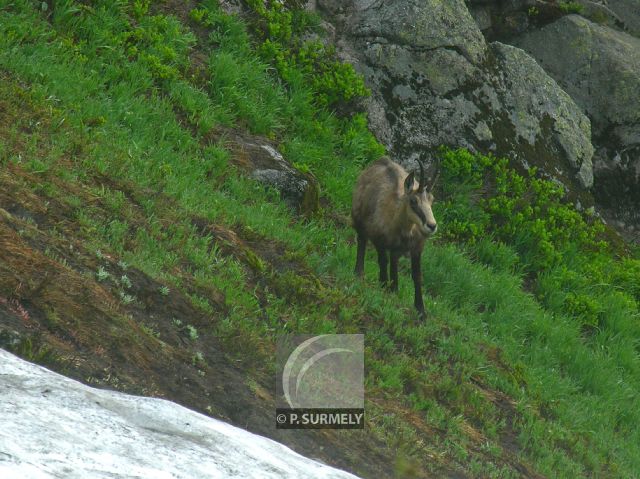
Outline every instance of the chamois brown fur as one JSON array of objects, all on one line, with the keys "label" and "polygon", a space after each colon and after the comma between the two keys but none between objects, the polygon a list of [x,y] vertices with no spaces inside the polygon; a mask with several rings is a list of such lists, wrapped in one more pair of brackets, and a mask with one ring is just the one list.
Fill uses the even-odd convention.
[{"label": "chamois brown fur", "polygon": [[[357,234],[357,255],[355,273],[361,277],[364,272],[364,260],[367,241],[371,241],[377,251],[380,271],[379,280],[386,287],[389,277],[391,291],[398,291],[398,261],[400,256],[408,254],[411,258],[412,274],[415,290],[414,304],[421,316],[425,314],[422,293],[422,280],[420,263],[421,255],[426,238],[436,232],[437,226],[432,210],[433,196],[427,187],[423,167],[420,162],[420,180],[416,183],[414,173],[408,174],[401,166],[385,156],[371,165],[360,174],[353,192],[352,211],[353,226]],[[387,265],[389,265],[389,275],[387,275]]]}]

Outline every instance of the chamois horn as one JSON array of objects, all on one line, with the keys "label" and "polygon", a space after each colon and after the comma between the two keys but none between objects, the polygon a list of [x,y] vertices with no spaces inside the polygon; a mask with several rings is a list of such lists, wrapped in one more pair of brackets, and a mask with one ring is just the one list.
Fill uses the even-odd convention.
[{"label": "chamois horn", "polygon": [[423,164],[421,160],[417,160],[420,170],[420,178],[418,191],[423,191],[426,185],[425,178],[425,176]]}]

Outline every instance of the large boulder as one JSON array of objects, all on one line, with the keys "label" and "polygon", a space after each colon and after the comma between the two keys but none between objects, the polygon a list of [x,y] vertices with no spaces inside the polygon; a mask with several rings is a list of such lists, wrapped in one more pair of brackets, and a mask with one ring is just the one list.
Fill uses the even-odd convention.
[{"label": "large boulder", "polygon": [[467,5],[472,16],[487,39],[494,40],[507,41],[512,36],[523,33],[528,29],[557,19],[562,13],[557,4],[542,0],[514,0],[497,2],[493,0],[467,0]]},{"label": "large boulder", "polygon": [[[535,163],[543,168],[549,173],[568,180],[567,174],[573,171],[582,187],[590,187],[593,183],[593,170],[591,158],[593,154],[593,148],[590,142],[591,127],[589,121],[572,100],[546,73],[536,62],[521,49],[495,42],[492,46],[496,59],[496,72],[488,77],[502,106],[489,114],[494,115],[501,110],[509,113],[509,119],[496,118],[490,125],[495,131],[510,125],[513,129],[495,140],[498,144],[502,143],[501,151],[510,151],[520,160]],[[569,164],[568,171],[558,159],[564,158]]]},{"label": "large boulder", "polygon": [[397,160],[410,166],[420,157],[427,159],[441,144],[509,156],[521,161],[523,165],[536,164],[549,174],[584,187],[592,186],[591,163],[590,122],[573,101],[533,60],[520,50],[498,43],[488,44],[462,0],[344,1],[318,0],[318,6],[335,25],[338,49],[364,76],[373,94],[366,106],[373,131]]},{"label": "large boulder", "polygon": [[[563,2],[543,0],[513,0],[497,2],[493,0],[467,0],[467,5],[472,16],[487,39],[502,41],[508,43],[513,37],[544,26],[567,14],[569,9],[565,6],[568,2]],[[640,2],[636,0],[578,0],[570,3],[571,9],[599,24],[632,33],[640,31]]]},{"label": "large boulder", "polygon": [[640,39],[627,34],[594,23],[580,16],[569,15],[537,31],[528,33],[517,39],[516,44],[524,49],[537,60],[546,71],[555,79],[586,113],[591,120],[596,151],[594,159],[596,182],[595,192],[599,203],[604,206],[616,209],[619,217],[625,221],[640,222],[637,210],[640,203]]},{"label": "large boulder", "polygon": [[598,3],[605,3],[607,9],[615,14],[617,18],[622,25],[625,31],[635,36],[640,37],[640,1],[636,0],[602,0]]}]

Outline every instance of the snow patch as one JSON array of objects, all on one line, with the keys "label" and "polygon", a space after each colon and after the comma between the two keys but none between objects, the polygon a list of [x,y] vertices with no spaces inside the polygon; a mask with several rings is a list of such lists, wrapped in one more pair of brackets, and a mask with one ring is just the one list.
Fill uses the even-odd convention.
[{"label": "snow patch", "polygon": [[6,351],[0,350],[0,465],[0,477],[4,479],[48,479],[137,478],[146,479],[261,478],[358,479],[352,475],[304,457],[281,444],[195,412],[166,400],[133,396],[111,391],[95,389],[20,359]]}]

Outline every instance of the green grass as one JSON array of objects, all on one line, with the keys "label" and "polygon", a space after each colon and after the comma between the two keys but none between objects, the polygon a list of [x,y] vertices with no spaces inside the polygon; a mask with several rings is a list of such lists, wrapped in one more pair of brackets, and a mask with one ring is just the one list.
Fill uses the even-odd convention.
[{"label": "green grass", "polygon": [[[615,260],[612,252],[571,251],[572,242],[546,238],[553,247],[564,245],[543,264],[529,256],[531,238],[516,238],[484,221],[500,211],[473,202],[478,187],[450,176],[446,200],[433,207],[445,230],[458,221],[460,236],[428,243],[423,256],[428,322],[418,321],[411,307],[412,288],[404,262],[398,296],[377,289],[375,257],[368,255],[365,282],[353,281],[353,232],[322,213],[306,221],[295,217],[272,192],[235,172],[223,145],[202,140],[215,125],[243,129],[276,140],[287,159],[311,170],[318,178],[333,211],[347,215],[352,186],[361,167],[383,151],[367,131],[363,115],[342,118],[321,107],[302,70],[290,69],[284,82],[255,50],[241,20],[224,15],[208,2],[207,43],[199,48],[212,51],[200,76],[192,77],[189,53],[196,44],[195,35],[175,17],[149,14],[140,2],[93,2],[91,7],[69,1],[57,3],[53,12],[42,12],[33,1],[0,1],[0,72],[8,76],[0,87],[1,95],[45,111],[52,121],[25,140],[19,129],[8,134],[16,141],[2,145],[0,163],[12,162],[42,176],[53,175],[75,184],[89,184],[100,174],[132,186],[139,192],[135,209],[122,192],[102,187],[93,193],[108,206],[109,215],[68,198],[91,249],[112,252],[121,260],[187,293],[196,307],[215,316],[211,298],[186,286],[185,275],[198,288],[214,288],[224,294],[227,313],[216,320],[212,331],[197,330],[197,335],[216,334],[248,369],[269,370],[274,341],[283,332],[325,333],[366,331],[368,409],[372,433],[399,450],[397,470],[409,475],[412,467],[439,467],[444,463],[469,470],[477,477],[518,477],[518,472],[503,461],[501,439],[510,420],[523,458],[548,477],[602,476],[631,477],[640,469],[638,323],[638,263],[631,258]],[[320,282],[294,273],[280,274],[256,254],[225,254],[191,221],[196,217],[232,228],[249,237],[282,244],[297,261],[310,268]],[[377,404],[382,398],[414,412],[438,434],[425,437],[409,421]],[[477,384],[510,397],[513,410],[508,412],[485,395]],[[480,452],[473,447],[468,428],[478,429],[485,439]],[[457,152],[453,157],[475,168],[482,160]],[[164,193],[172,202],[169,210],[156,193]],[[203,27],[199,13],[192,20]]]}]

